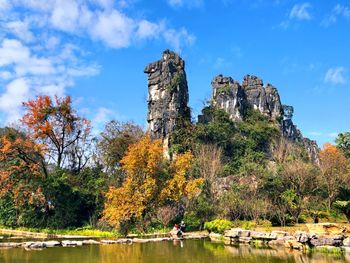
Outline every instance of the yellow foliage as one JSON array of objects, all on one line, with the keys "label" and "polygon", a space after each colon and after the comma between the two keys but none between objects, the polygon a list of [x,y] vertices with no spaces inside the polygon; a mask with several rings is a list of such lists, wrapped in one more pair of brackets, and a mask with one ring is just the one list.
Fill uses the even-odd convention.
[{"label": "yellow foliage", "polygon": [[170,163],[171,176],[167,180],[165,167],[166,161],[164,158],[162,143],[160,140],[151,140],[147,135],[138,142],[130,146],[124,158],[121,160],[122,168],[126,173],[127,177],[122,186],[118,188],[111,187],[106,194],[106,199],[103,217],[112,225],[118,227],[121,222],[133,219],[136,220],[142,220],[146,213],[152,211],[157,207],[162,205],[167,201],[177,201],[183,197],[192,197],[198,192],[204,179],[189,179],[188,174],[192,164],[193,155],[189,152],[177,156],[177,158]]},{"label": "yellow foliage", "polygon": [[179,154],[176,158],[172,163],[171,166],[173,173],[173,177],[165,183],[165,185],[161,192],[160,198],[163,200],[169,199],[168,200],[178,201],[181,197],[185,196],[190,197],[194,195],[199,189],[204,180],[202,178],[198,179],[191,179],[186,176],[192,164],[193,156],[191,152],[187,152],[183,154]]}]

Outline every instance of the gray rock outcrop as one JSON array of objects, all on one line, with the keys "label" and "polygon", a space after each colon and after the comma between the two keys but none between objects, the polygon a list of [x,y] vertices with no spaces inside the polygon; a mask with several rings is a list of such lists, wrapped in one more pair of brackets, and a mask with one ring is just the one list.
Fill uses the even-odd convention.
[{"label": "gray rock outcrop", "polygon": [[[311,160],[318,165],[319,161],[318,156],[319,149],[316,142],[307,138],[304,138],[301,132],[293,122],[291,118],[293,114],[293,107],[288,106],[288,112],[284,117],[283,112],[283,108],[277,88],[276,88],[270,84],[264,85],[262,79],[256,76],[246,75],[243,80],[242,84],[234,80],[230,77],[226,77],[222,75],[217,75],[212,82],[213,91],[212,96],[214,105],[226,111],[232,120],[237,121],[243,120],[246,113],[249,109],[254,109],[260,111],[260,113],[267,117],[278,125],[281,132],[282,136],[295,143],[297,143],[305,148]],[[199,121],[206,119],[204,115],[199,116]]]},{"label": "gray rock outcrop", "polygon": [[223,109],[230,114],[231,119],[236,120],[242,120],[247,110],[250,108],[258,110],[264,115],[274,120],[281,116],[281,110],[282,108],[280,98],[277,89],[270,84],[265,87],[263,85],[263,81],[259,78],[255,76],[246,75],[243,80],[242,84],[234,80],[230,77],[226,77],[218,74],[212,81],[213,93],[213,100],[214,104]]},{"label": "gray rock outcrop", "polygon": [[236,120],[242,120],[244,116],[245,112],[247,108],[247,103],[245,94],[239,82],[235,81],[230,77],[226,77],[219,75],[212,80],[213,93],[212,95],[213,97],[213,101],[215,105],[223,109],[229,114],[231,119]]},{"label": "gray rock outcrop", "polygon": [[247,100],[249,106],[260,111],[264,115],[271,119],[275,119],[281,116],[281,104],[280,97],[276,88],[269,84],[265,87],[263,85],[263,81],[259,78],[255,76],[246,75],[243,81],[242,86],[245,92]]},{"label": "gray rock outcrop", "polygon": [[170,143],[169,139],[172,132],[177,128],[182,126],[184,122],[189,122],[191,118],[190,114],[190,110],[188,106],[188,98],[189,100],[185,68],[185,63],[179,55],[171,51],[167,50],[163,52],[163,57],[158,61],[152,63],[147,66],[144,71],[148,76],[148,114],[147,119],[148,125],[147,129],[152,139],[162,139],[164,147],[165,153],[169,152]]}]

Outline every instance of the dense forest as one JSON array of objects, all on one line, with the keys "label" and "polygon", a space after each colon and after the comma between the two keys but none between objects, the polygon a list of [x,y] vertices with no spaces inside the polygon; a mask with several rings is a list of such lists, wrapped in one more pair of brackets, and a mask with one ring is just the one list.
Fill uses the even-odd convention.
[{"label": "dense forest", "polygon": [[338,134],[336,145],[325,144],[319,153],[319,163],[312,162],[302,146],[283,138],[278,128],[278,120],[272,121],[257,111],[251,109],[240,122],[232,121],[225,111],[216,107],[210,101],[203,109],[202,121],[186,123],[171,135],[171,158],[165,157],[162,140],[151,140],[148,134],[135,123],[113,120],[107,123],[103,132],[97,138],[92,135],[90,121],[77,114],[70,97],[58,98],[40,96],[35,99],[24,103],[25,113],[18,124],[0,129],[0,225],[8,227],[24,227],[62,229],[86,226],[106,230],[116,229],[121,233],[136,231],[145,232],[165,227],[184,219],[189,229],[202,229],[205,223],[217,219],[256,224],[287,225],[308,221],[350,219],[350,133]]}]

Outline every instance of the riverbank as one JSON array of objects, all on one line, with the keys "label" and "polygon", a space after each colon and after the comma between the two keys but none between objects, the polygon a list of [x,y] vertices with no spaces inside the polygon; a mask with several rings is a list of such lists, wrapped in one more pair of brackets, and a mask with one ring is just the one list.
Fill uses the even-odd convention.
[{"label": "riverbank", "polygon": [[276,230],[268,232],[252,230],[247,230],[239,228],[233,228],[224,232],[224,234],[212,233],[209,236],[212,241],[219,242],[223,242],[230,245],[243,244],[247,244],[256,247],[272,247],[277,248],[282,247],[294,250],[299,250],[304,252],[313,250],[330,253],[341,253],[343,252],[350,253],[350,236],[349,229],[345,226],[329,223],[324,223],[320,224],[306,224],[307,231],[297,231],[293,234],[289,232]]},{"label": "riverbank", "polygon": [[[199,232],[191,233],[186,233],[181,236],[172,236],[168,233],[167,236],[150,238],[140,236],[136,237],[123,238],[111,239],[84,239],[87,237],[77,236],[82,239],[76,240],[71,240],[78,237],[76,236],[62,236],[56,237],[58,240],[38,241],[13,242],[9,242],[9,238],[3,240],[7,242],[0,242],[0,248],[17,248],[22,247],[26,249],[41,249],[60,246],[65,247],[74,247],[86,245],[106,245],[121,244],[144,243],[154,242],[171,241],[177,241],[193,239],[204,239],[209,237],[208,233]],[[67,240],[59,240],[59,238],[64,238]],[[46,239],[46,237],[43,238]]]},{"label": "riverbank", "polygon": [[[102,245],[125,244],[154,242],[173,241],[177,241],[189,239],[198,239],[209,238],[214,242],[221,242],[227,245],[238,245],[242,244],[256,247],[285,248],[304,252],[314,250],[330,253],[350,253],[350,234],[348,226],[330,223],[324,223],[320,224],[306,224],[298,230],[294,228],[289,232],[284,229],[276,228],[269,231],[263,231],[256,229],[250,230],[239,228],[233,228],[222,234],[211,232],[193,232],[185,233],[182,237],[172,236],[167,233],[152,233],[141,235],[130,235],[124,238],[118,237],[118,235],[111,232],[104,232],[96,230],[87,231],[85,230],[66,230],[66,233],[87,233],[92,235],[61,234],[47,233],[7,229],[0,229],[0,248],[15,248],[22,247],[26,249],[40,249],[59,246],[66,247],[73,247],[87,245]],[[1,239],[2,234],[8,237]]]},{"label": "riverbank", "polygon": [[26,238],[42,239],[53,238],[116,238],[120,235],[116,232],[103,231],[94,229],[85,229],[63,230],[41,229],[34,229],[24,228],[16,229],[0,228],[0,235],[7,235]]}]

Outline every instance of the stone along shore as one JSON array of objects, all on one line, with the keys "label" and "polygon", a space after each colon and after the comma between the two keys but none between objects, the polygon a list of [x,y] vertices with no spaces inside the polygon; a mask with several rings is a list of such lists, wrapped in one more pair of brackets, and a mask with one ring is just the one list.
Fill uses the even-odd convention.
[{"label": "stone along shore", "polygon": [[346,228],[330,223],[326,223],[322,224],[306,224],[309,230],[308,232],[300,231],[296,231],[292,236],[289,232],[281,231],[262,232],[260,231],[246,230],[238,228],[234,228],[227,231],[222,235],[214,233],[210,233],[209,238],[214,241],[223,241],[228,244],[249,244],[255,246],[284,247],[304,251],[311,249],[333,252],[331,251],[341,250],[350,253],[350,235]]},{"label": "stone along shore", "polygon": [[76,247],[86,245],[105,245],[122,244],[143,243],[154,242],[171,241],[191,239],[199,239],[208,238],[208,235],[204,234],[186,234],[181,237],[170,237],[148,238],[126,238],[102,240],[89,239],[85,240],[63,240],[37,241],[15,242],[0,242],[0,248],[17,248],[21,247],[27,249],[42,249],[46,248],[63,246],[64,247]]}]

